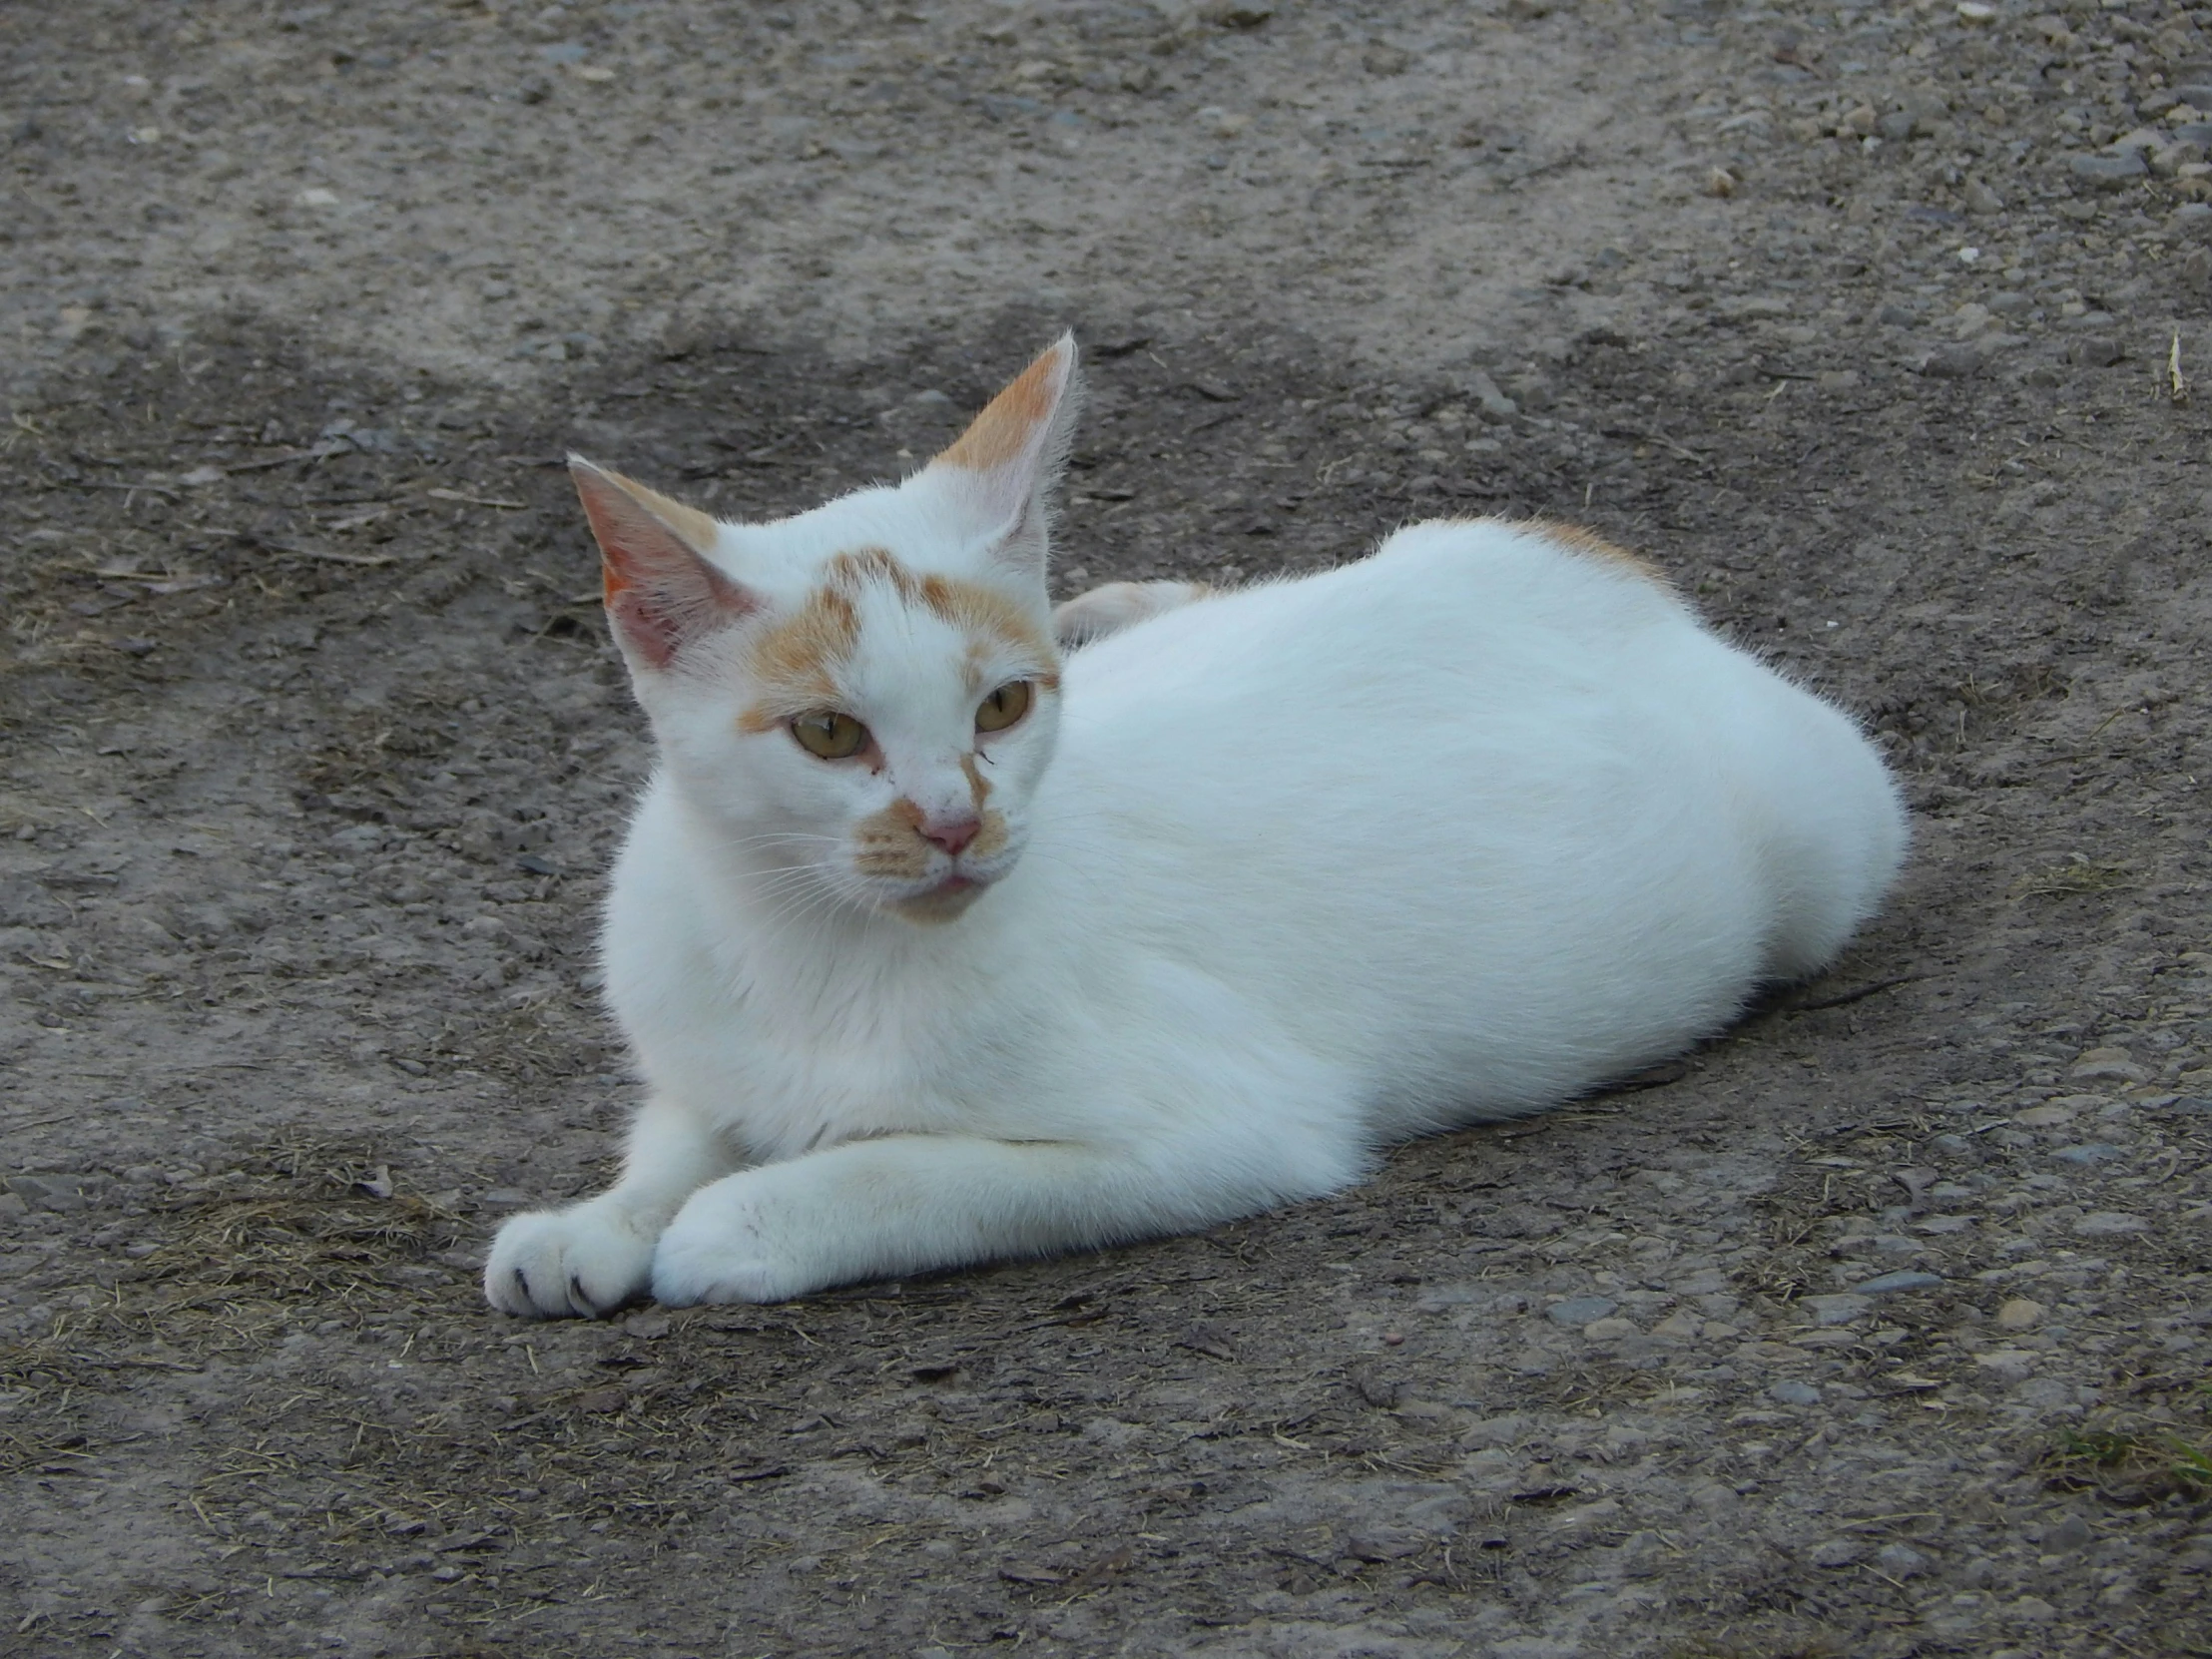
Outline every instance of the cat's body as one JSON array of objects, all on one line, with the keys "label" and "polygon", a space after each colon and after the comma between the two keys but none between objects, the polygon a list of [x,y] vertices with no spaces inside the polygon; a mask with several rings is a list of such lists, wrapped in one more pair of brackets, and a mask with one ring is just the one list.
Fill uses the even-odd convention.
[{"label": "cat's body", "polygon": [[[491,1300],[516,1312],[600,1312],[648,1286],[665,1301],[776,1299],[843,1281],[1199,1227],[1353,1181],[1382,1145],[1430,1130],[1535,1110],[1664,1056],[1726,1023],[1758,983],[1818,969],[1877,903],[1903,851],[1903,819],[1881,762],[1847,719],[1704,631],[1663,583],[1571,532],[1466,522],[1412,527],[1365,562],[1221,596],[1157,594],[1130,623],[1047,670],[1020,661],[970,680],[1021,670],[1060,719],[1017,751],[978,731],[966,776],[1004,769],[1006,862],[993,870],[988,781],[972,797],[988,892],[946,882],[896,914],[824,888],[805,830],[725,790],[683,724],[715,701],[693,682],[653,711],[669,760],[647,794],[615,877],[606,936],[609,992],[651,1088],[622,1185],[574,1209],[510,1223],[486,1273]],[[878,502],[824,508],[816,559],[860,540],[900,557]],[[921,791],[914,830],[956,875],[962,865]],[[916,595],[933,558],[914,543],[888,587]],[[944,643],[886,626],[880,645],[923,659]],[[741,582],[749,560],[725,530],[716,552]],[[1026,613],[1041,615],[1041,521]],[[888,681],[874,721],[901,720]]]}]

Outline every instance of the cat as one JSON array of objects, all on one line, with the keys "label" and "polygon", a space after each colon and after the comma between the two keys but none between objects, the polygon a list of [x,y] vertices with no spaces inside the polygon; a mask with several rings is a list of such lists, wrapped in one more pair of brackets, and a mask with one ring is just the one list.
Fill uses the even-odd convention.
[{"label": "cat", "polygon": [[648,1086],[618,1183],[584,1202],[507,1221],[485,1269],[488,1301],[521,1316],[604,1315],[649,1292],[666,1305],[779,1301],[846,1283],[1190,1231],[1346,1187],[1392,1141],[1535,1111],[1655,1063],[1729,1023],[1761,984],[1816,974],[1880,903],[1908,838],[1899,795],[1876,750],[1847,716],[1709,632],[1659,573],[1584,533],[1538,523],[1439,520],[1399,530],[1365,560],[1221,593],[1193,583],[1115,584],[1050,610],[1048,522],[1078,400],[1075,344],[1063,336],[922,470],[772,524],[723,523],[577,457],[571,469],[603,557],[607,613],[660,751],[612,878],[602,940],[609,998]]}]

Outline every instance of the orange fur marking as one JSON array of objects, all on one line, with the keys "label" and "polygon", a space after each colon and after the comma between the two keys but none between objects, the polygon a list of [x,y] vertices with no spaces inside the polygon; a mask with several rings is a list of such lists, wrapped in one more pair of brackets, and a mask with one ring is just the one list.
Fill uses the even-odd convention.
[{"label": "orange fur marking", "polygon": [[980,471],[993,469],[1018,458],[1029,444],[1038,426],[1052,414],[1065,372],[1066,353],[1057,344],[1038,356],[1021,374],[994,397],[954,443],[935,457],[935,462]]},{"label": "orange fur marking", "polygon": [[980,775],[975,754],[971,751],[960,758],[960,767],[970,786],[971,802],[979,817],[994,817],[998,815],[984,815],[984,804],[992,789],[991,783]]},{"label": "orange fur marking", "polygon": [[859,629],[856,608],[847,594],[831,587],[816,591],[798,613],[770,629],[753,646],[754,673],[767,684],[769,694],[740,714],[740,729],[753,733],[769,732],[797,715],[833,704],[838,693],[832,669],[848,658],[857,641]]},{"label": "orange fur marking", "polygon": [[1013,599],[983,585],[940,576],[918,577],[884,547],[866,546],[837,553],[825,563],[825,582],[796,614],[767,631],[753,647],[753,671],[766,685],[765,695],[739,715],[740,729],[754,734],[769,732],[799,714],[835,704],[838,694],[836,671],[856,650],[859,632],[856,598],[869,582],[889,588],[902,602],[930,610],[948,624],[967,633],[993,635],[1033,657],[1038,665],[1031,679],[1055,691],[1060,683],[1057,652],[1024,608]]},{"label": "orange fur marking", "polygon": [[1651,583],[1671,596],[1676,592],[1673,583],[1657,565],[1644,557],[1621,547],[1580,526],[1538,518],[1529,522],[1526,528],[1570,552],[1610,563]]}]

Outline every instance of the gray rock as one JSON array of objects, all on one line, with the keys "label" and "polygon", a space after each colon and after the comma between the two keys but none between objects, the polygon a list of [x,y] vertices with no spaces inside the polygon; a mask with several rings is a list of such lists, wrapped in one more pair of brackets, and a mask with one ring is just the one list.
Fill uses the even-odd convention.
[{"label": "gray rock", "polygon": [[1900,1542],[1891,1542],[1877,1551],[1876,1562],[1880,1569],[1894,1578],[1905,1579],[1925,1574],[1931,1563],[1931,1558],[1910,1545]]},{"label": "gray rock", "polygon": [[2077,1218],[2070,1229],[2074,1235],[2084,1237],[2112,1237],[2128,1235],[2145,1231],[2149,1225],[2145,1218],[2132,1214],[2116,1212],[2093,1212]]},{"label": "gray rock", "polygon": [[1837,1326],[1850,1324],[1872,1311],[1872,1298],[1855,1294],[1832,1294],[1803,1298],[1801,1303],[1813,1316],[1815,1324],[1822,1326]]},{"label": "gray rock", "polygon": [[1614,1301],[1602,1296],[1590,1295],[1572,1298],[1547,1308],[1545,1314],[1554,1324],[1578,1329],[1612,1314],[1618,1306]]},{"label": "gray rock", "polygon": [[2046,1530],[2042,1541],[2045,1550],[2055,1552],[2076,1552],[2086,1547],[2094,1540],[2094,1531],[2084,1516],[2077,1512],[2069,1514]]},{"label": "gray rock", "polygon": [[2066,158],[2069,172],[2076,182],[2100,189],[2119,189],[2149,176],[2149,167],[2140,151],[2130,150],[2117,155],[2073,155]]},{"label": "gray rock", "polygon": [[1855,1294],[1862,1296],[1878,1296],[1940,1287],[1944,1282],[1939,1276],[1927,1272],[1912,1270],[1904,1270],[1877,1277],[1854,1288]]},{"label": "gray rock", "polygon": [[1484,419],[1498,423],[1508,422],[1518,415],[1520,406],[1503,392],[1486,372],[1475,370],[1467,377],[1465,394],[1475,402]]},{"label": "gray rock", "polygon": [[2091,1165],[2112,1160],[2122,1156],[2122,1148],[2108,1143],[2086,1143],[2059,1148],[2052,1156],[2059,1161],[2077,1165]]},{"label": "gray rock", "polygon": [[1810,1406],[1820,1403],[1823,1397],[1821,1389],[1817,1385],[1796,1380],[1781,1380],[1770,1385],[1767,1390],[1768,1396],[1781,1403],[1799,1406]]},{"label": "gray rock", "polygon": [[1986,360],[1983,352],[1968,343],[1944,347],[1931,352],[1914,362],[1915,371],[1928,378],[1965,378],[1981,372]]},{"label": "gray rock", "polygon": [[1908,327],[1914,325],[1918,319],[1915,313],[1905,306],[1892,302],[1886,302],[1876,310],[1875,321],[1887,326]]},{"label": "gray rock", "polygon": [[80,1178],[66,1176],[18,1174],[9,1178],[7,1188],[32,1208],[59,1213],[69,1213],[84,1209],[86,1201]]},{"label": "gray rock", "polygon": [[1837,1536],[1817,1544],[1809,1551],[1808,1558],[1814,1566],[1831,1570],[1849,1567],[1861,1561],[1867,1553],[1867,1545],[1857,1540]]},{"label": "gray rock", "polygon": [[2212,113],[2212,85],[2192,82],[2171,89],[2171,95],[2177,103],[2186,104],[2200,113]]}]

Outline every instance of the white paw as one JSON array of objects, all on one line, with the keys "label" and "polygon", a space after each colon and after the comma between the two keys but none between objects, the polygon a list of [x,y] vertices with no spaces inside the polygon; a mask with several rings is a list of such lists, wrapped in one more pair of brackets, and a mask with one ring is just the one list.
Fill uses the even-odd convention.
[{"label": "white paw", "polygon": [[510,1219],[497,1234],[485,1271],[485,1295],[495,1310],[528,1317],[603,1317],[640,1295],[647,1287],[654,1255],[654,1239],[625,1211],[596,1199],[565,1210],[527,1213]]},{"label": "white paw", "polygon": [[816,1253],[808,1251],[772,1219],[772,1213],[745,1191],[760,1182],[757,1175],[726,1178],[694,1195],[660,1237],[652,1259],[651,1282],[654,1299],[670,1307],[715,1303],[763,1303],[787,1300],[830,1283]]}]

